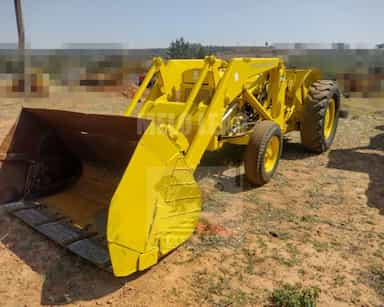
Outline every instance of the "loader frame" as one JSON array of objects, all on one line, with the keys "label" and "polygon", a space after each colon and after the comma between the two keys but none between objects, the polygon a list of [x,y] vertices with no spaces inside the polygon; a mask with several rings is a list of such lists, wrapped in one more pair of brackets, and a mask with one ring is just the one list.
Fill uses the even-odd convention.
[{"label": "loader frame", "polygon": [[[219,150],[224,143],[232,143],[242,145],[248,144],[252,129],[240,134],[229,136],[220,134],[223,121],[223,117],[234,100],[240,99],[240,104],[249,103],[258,115],[258,120],[270,120],[278,124],[283,134],[298,129],[302,113],[302,107],[310,84],[316,80],[320,79],[320,72],[316,69],[300,69],[286,70],[282,58],[234,58],[228,62],[210,56],[202,60],[170,60],[166,63],[160,58],[154,58],[153,63],[141,85],[134,96],[125,114],[130,117],[136,110],[138,118],[146,118],[153,119],[163,126],[172,140],[183,150],[188,165],[193,169],[197,167],[205,150]],[[268,81],[267,97],[264,102],[259,101],[254,95],[266,80],[267,75]],[[155,76],[156,82],[142,106],[138,106],[148,85]],[[189,94],[180,99],[180,91],[184,90],[182,83],[190,87]],[[183,128],[197,126],[192,134]],[[200,95],[204,90],[209,90],[210,94]]]}]

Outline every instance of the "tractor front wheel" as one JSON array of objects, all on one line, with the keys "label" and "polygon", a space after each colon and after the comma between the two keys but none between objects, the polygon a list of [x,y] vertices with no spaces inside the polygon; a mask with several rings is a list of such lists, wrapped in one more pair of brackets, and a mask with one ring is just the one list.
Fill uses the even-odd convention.
[{"label": "tractor front wheel", "polygon": [[247,147],[244,162],[246,178],[253,184],[260,186],[266,183],[271,179],[277,168],[280,158],[282,150],[282,133],[280,127],[272,121],[267,120],[256,123],[254,130]]}]

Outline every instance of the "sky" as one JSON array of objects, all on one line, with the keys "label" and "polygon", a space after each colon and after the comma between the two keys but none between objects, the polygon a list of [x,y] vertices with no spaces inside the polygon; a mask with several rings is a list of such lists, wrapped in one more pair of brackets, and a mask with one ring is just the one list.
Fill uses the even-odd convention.
[{"label": "sky", "polygon": [[[267,41],[271,44],[300,42],[311,43],[344,42],[354,45],[373,46],[384,41],[384,0],[305,0],[200,0],[180,1],[161,0],[157,1],[133,0],[22,0],[22,4],[27,44],[33,49],[63,48],[68,44],[112,44],[127,48],[150,48],[167,47],[171,41],[181,36],[190,41],[209,45],[230,46],[245,45],[249,46],[262,45]],[[0,0],[0,44],[17,42],[17,31],[13,0]]]}]

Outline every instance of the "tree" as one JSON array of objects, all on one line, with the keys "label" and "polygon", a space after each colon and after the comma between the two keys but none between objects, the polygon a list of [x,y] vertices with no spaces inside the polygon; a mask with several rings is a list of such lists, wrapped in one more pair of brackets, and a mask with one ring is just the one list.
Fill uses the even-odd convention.
[{"label": "tree", "polygon": [[167,53],[168,58],[172,58],[173,59],[177,58],[181,59],[186,58],[203,58],[208,54],[206,48],[202,45],[198,43],[191,43],[187,41],[182,37],[178,39],[175,39],[177,40],[171,42],[168,48]]}]

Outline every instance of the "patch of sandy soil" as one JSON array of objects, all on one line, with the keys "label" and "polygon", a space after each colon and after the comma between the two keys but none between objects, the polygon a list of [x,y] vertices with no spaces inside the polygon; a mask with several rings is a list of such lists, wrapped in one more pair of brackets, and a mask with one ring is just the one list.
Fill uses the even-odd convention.
[{"label": "patch of sandy soil", "polygon": [[[203,212],[201,222],[194,236],[148,271],[125,278],[119,279],[88,264],[41,236],[19,221],[5,214],[0,215],[0,301],[2,306],[32,306],[47,305],[90,306],[184,306],[240,305],[257,306],[268,305],[271,291],[283,283],[299,283],[320,288],[319,306],[382,306],[384,302],[384,99],[352,99],[343,101],[349,110],[349,118],[340,120],[335,143],[327,153],[318,156],[309,153],[301,146],[298,134],[289,135],[284,144],[284,151],[277,174],[269,184],[257,189],[246,183],[242,165],[243,148],[228,146],[219,152],[206,154],[195,175],[203,191]],[[56,91],[48,98],[0,99],[0,139],[4,136],[16,118],[21,105],[120,114],[126,109],[127,98],[119,93],[83,93]]]}]

